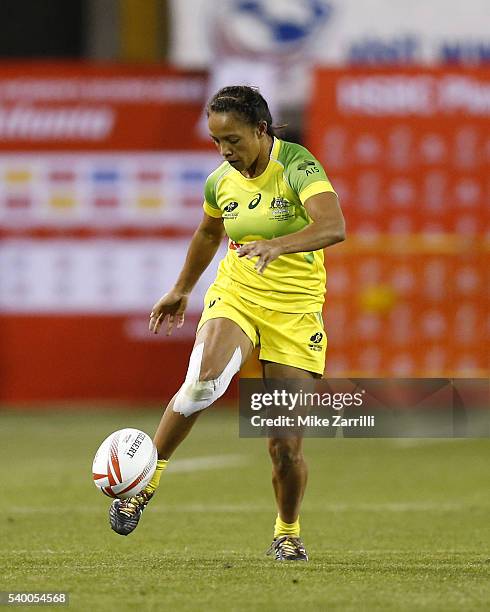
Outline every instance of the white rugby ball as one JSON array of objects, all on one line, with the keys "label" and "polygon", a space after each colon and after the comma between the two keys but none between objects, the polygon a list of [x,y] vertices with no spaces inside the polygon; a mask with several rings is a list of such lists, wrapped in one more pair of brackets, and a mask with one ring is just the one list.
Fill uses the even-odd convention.
[{"label": "white rugby ball", "polygon": [[137,494],[146,487],[154,473],[157,461],[157,450],[151,438],[145,432],[132,428],[126,428],[113,433],[102,442],[94,458],[92,471],[94,483],[105,495],[121,499],[128,498]]}]

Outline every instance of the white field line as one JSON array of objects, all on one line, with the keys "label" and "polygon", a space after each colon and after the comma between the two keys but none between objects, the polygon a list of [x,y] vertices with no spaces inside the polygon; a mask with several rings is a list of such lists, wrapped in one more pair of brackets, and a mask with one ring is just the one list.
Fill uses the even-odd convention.
[{"label": "white field line", "polygon": [[250,462],[248,457],[244,455],[232,454],[227,455],[221,455],[197,457],[192,458],[171,460],[168,466],[168,473],[183,473],[235,467],[245,466]]},{"label": "white field line", "polygon": [[[223,469],[231,467],[242,467],[250,464],[252,457],[240,454],[220,454],[222,455],[201,456],[183,459],[171,459],[168,466],[166,473],[185,473],[197,471],[202,471],[219,469]],[[45,458],[41,460],[44,468],[51,466],[55,466],[59,465],[59,458]]]}]

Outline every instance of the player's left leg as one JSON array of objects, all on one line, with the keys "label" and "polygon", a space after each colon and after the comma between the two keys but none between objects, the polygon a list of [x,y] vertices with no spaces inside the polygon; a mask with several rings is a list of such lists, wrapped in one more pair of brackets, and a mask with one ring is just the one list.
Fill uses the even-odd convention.
[{"label": "player's left leg", "polygon": [[[307,466],[303,453],[303,440],[302,436],[298,431],[298,435],[287,437],[273,437],[268,439],[269,451],[272,462],[272,480],[278,511],[274,529],[274,539],[268,553],[274,554],[276,560],[300,560],[307,561],[308,557],[300,536],[299,511],[306,487],[308,472]],[[269,362],[263,364],[265,379],[310,379],[319,376],[315,374],[295,367]]]}]

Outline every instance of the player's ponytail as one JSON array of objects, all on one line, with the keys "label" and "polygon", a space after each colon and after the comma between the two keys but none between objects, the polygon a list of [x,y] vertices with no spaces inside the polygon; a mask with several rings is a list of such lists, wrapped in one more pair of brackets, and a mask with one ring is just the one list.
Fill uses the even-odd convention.
[{"label": "player's ponytail", "polygon": [[275,136],[275,129],[281,128],[286,126],[273,126],[273,120],[267,102],[256,87],[240,85],[228,86],[221,89],[211,98],[206,107],[206,112],[209,117],[209,113],[234,112],[241,116],[247,123],[253,126],[257,125],[262,121],[267,122],[267,134],[271,136]]}]

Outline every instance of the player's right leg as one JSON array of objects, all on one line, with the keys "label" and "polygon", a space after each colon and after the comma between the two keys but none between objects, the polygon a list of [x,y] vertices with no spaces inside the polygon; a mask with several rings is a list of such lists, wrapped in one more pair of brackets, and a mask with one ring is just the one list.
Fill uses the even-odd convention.
[{"label": "player's right leg", "polygon": [[249,357],[253,349],[252,343],[248,337],[234,321],[226,318],[215,318],[204,323],[197,334],[185,382],[169,404],[163,415],[154,437],[159,459],[167,460],[189,432],[201,411],[210,405],[224,393],[234,375]]},{"label": "player's right leg", "polygon": [[115,500],[112,504],[109,513],[111,528],[121,535],[127,535],[135,529],[144,510],[159,484],[160,477],[164,470],[172,453],[186,437],[201,411],[208,407],[224,394],[233,377],[250,355],[254,345],[238,324],[228,318],[215,318],[206,321],[198,331],[189,364],[186,380],[166,408],[154,437],[158,453],[157,469],[149,485],[139,494],[126,500]]}]

